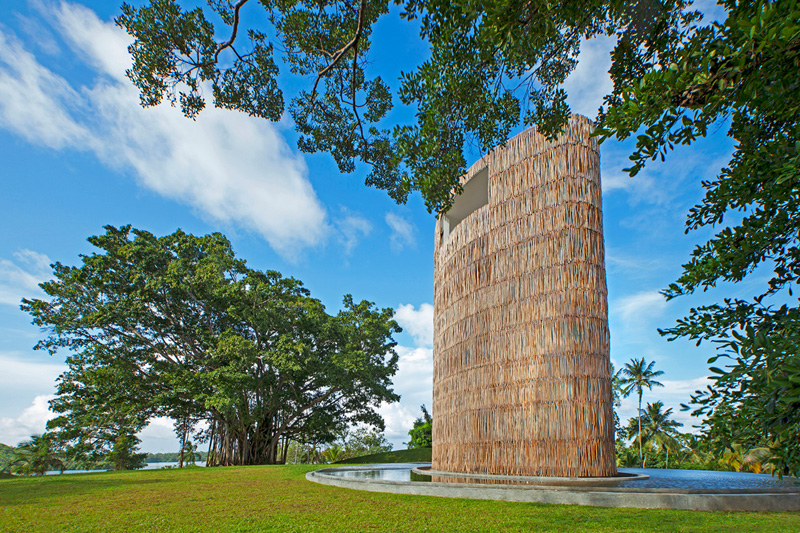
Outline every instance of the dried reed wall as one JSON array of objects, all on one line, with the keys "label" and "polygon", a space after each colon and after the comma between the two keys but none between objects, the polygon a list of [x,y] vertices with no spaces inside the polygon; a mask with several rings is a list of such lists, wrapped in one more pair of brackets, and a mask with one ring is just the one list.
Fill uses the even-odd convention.
[{"label": "dried reed wall", "polygon": [[551,143],[534,130],[527,130],[478,161],[461,180],[466,181],[488,166],[489,203],[462,220],[443,241],[441,216],[436,226],[433,407],[433,469],[456,472],[548,476],[608,476],[616,474],[610,371],[599,155],[590,120],[575,114],[561,136]]}]

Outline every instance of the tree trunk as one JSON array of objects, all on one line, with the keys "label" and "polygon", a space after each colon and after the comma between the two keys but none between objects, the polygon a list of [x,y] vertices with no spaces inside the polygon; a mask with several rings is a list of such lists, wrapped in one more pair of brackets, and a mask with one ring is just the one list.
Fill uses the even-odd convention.
[{"label": "tree trunk", "polygon": [[216,422],[211,422],[211,432],[209,440],[209,445],[207,453],[206,466],[216,466],[214,455],[215,453],[215,440]]},{"label": "tree trunk", "polygon": [[187,438],[188,422],[185,417],[182,422],[181,446],[180,450],[179,459],[179,468],[183,468],[184,464],[184,457]]},{"label": "tree trunk", "polygon": [[282,451],[281,464],[286,464],[288,459],[287,454],[288,456],[288,450],[290,442],[289,438],[287,436],[285,439],[284,437],[283,447]]},{"label": "tree trunk", "polygon": [[640,467],[644,469],[644,462],[642,452],[642,443],[641,420],[641,406],[642,392],[640,388],[638,391],[638,437],[639,447]]},{"label": "tree trunk", "polygon": [[211,436],[208,464],[219,466],[241,465],[286,464],[290,440],[286,437],[272,432],[270,427],[257,424],[245,426],[237,420],[230,422],[221,417],[212,422]]}]

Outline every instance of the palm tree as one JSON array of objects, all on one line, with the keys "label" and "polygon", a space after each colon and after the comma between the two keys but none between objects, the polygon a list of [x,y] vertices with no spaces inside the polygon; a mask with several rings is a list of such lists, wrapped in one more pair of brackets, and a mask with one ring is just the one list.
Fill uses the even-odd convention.
[{"label": "palm tree", "polygon": [[16,472],[28,475],[33,474],[43,475],[46,471],[58,469],[63,472],[65,466],[62,460],[57,457],[54,448],[52,440],[48,434],[42,435],[35,435],[29,440],[20,444],[15,451],[15,460],[10,464]]},{"label": "palm tree", "polygon": [[697,465],[704,465],[714,460],[714,455],[707,450],[709,446],[708,442],[693,434],[681,434],[681,444],[684,451],[683,461],[687,460]]},{"label": "palm tree", "polygon": [[327,449],[322,452],[322,455],[328,463],[333,463],[337,461],[341,458],[343,450],[342,446],[335,444],[331,444]]},{"label": "palm tree", "polygon": [[620,382],[624,387],[622,392],[625,397],[629,396],[633,390],[636,390],[638,395],[638,434],[640,466],[643,465],[642,446],[641,415],[642,390],[645,386],[651,391],[653,386],[662,386],[664,385],[652,379],[663,374],[663,371],[653,371],[654,361],[648,364],[643,357],[642,359],[632,359],[630,363],[626,363],[619,373]]},{"label": "palm tree", "polygon": [[666,452],[666,463],[665,467],[668,468],[669,456],[670,448],[675,448],[678,443],[678,438],[679,434],[675,429],[684,425],[669,418],[672,413],[672,408],[662,411],[664,404],[660,401],[656,402],[647,404],[645,414],[646,422],[642,430],[646,439],[655,443]]},{"label": "palm tree", "polygon": [[614,434],[615,442],[619,437],[617,436],[622,434],[623,429],[621,426],[619,417],[616,409],[621,406],[621,397],[623,393],[623,387],[620,376],[621,371],[615,371],[613,363],[610,366],[612,380],[611,378],[612,397],[614,425]]},{"label": "palm tree", "polygon": [[774,466],[769,462],[772,456],[771,450],[767,447],[755,447],[748,450],[742,445],[738,443],[733,443],[727,448],[718,462],[722,466],[732,471],[760,473],[770,473],[774,470]]}]

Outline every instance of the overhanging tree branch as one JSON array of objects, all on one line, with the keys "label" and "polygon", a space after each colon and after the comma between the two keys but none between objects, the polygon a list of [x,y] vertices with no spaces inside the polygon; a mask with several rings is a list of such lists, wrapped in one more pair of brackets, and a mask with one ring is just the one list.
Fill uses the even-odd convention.
[{"label": "overhanging tree branch", "polygon": [[241,8],[250,0],[238,0],[234,6],[234,13],[233,17],[232,32],[230,38],[225,42],[218,44],[216,52],[215,51],[214,62],[216,63],[221,52],[227,48],[231,47],[235,41],[237,36],[240,17],[239,13]]},{"label": "overhanging tree branch", "polygon": [[312,90],[309,104],[313,107],[317,91],[318,85],[322,78],[333,68],[338,64],[348,51],[357,47],[360,38],[364,28],[363,23],[366,6],[366,0],[361,0],[357,17],[357,26],[354,37],[344,46],[335,52],[331,61],[328,65],[317,74]]}]

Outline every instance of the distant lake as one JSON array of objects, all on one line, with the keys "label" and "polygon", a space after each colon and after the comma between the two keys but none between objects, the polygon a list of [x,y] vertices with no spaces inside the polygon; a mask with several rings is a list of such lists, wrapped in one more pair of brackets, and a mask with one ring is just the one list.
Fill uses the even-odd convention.
[{"label": "distant lake", "polygon": [[[145,467],[140,470],[149,470],[167,468],[177,468],[179,464],[178,462],[162,462],[158,463],[147,463]],[[194,465],[203,467],[206,465],[205,461],[196,461]]]},{"label": "distant lake", "polygon": [[[168,468],[177,468],[179,464],[178,462],[160,462],[156,463],[147,463],[145,467],[144,467],[139,470],[150,470]],[[90,473],[103,472],[107,470],[64,470],[62,474],[77,474]],[[46,475],[58,475],[62,473],[57,470],[46,472]],[[205,462],[203,461],[197,461],[195,466],[205,467]]]}]

